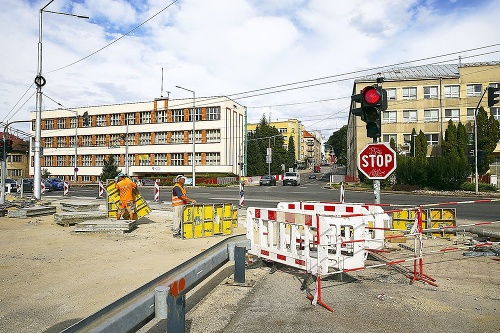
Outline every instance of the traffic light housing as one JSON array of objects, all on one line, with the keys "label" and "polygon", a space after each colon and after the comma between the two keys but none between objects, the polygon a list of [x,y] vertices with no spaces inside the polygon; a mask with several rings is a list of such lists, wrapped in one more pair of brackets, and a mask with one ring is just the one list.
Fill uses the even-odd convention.
[{"label": "traffic light housing", "polygon": [[488,107],[491,107],[500,102],[500,87],[488,87]]},{"label": "traffic light housing", "polygon": [[382,111],[384,111],[388,108],[387,101],[387,91],[380,86],[376,85],[372,86],[367,86],[361,90],[360,94],[358,94],[351,96],[351,100],[356,103],[360,103],[361,107],[359,108],[351,109],[351,113],[356,116],[360,116],[362,121],[366,122],[367,137],[374,138],[379,138],[381,135],[381,117]]},{"label": "traffic light housing", "polygon": [[6,140],[5,141],[5,145],[4,150],[5,148],[5,156],[13,151],[13,140],[9,139],[8,139]]}]

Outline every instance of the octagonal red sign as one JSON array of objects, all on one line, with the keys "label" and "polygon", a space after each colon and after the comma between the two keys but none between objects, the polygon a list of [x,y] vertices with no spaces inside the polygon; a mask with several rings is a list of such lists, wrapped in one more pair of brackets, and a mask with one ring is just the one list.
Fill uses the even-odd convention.
[{"label": "octagonal red sign", "polygon": [[358,156],[358,169],[370,179],[386,179],[396,168],[396,153],[387,143],[370,143],[362,149]]}]

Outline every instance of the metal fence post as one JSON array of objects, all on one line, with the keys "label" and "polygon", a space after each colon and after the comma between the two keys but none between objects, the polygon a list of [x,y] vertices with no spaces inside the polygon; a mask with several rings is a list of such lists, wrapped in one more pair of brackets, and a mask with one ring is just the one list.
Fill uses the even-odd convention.
[{"label": "metal fence post", "polygon": [[167,332],[173,333],[180,332],[185,332],[185,295],[180,295],[174,296],[169,291],[167,298]]},{"label": "metal fence post", "polygon": [[246,247],[236,246],[235,248],[234,255],[235,263],[234,282],[237,283],[245,283],[245,259]]}]

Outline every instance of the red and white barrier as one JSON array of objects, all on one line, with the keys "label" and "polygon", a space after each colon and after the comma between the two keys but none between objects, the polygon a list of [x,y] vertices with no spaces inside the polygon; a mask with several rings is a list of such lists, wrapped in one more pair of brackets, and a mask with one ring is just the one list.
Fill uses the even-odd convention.
[{"label": "red and white barrier", "polygon": [[41,181],[41,193],[44,194],[45,194],[46,189],[45,185],[43,181]]},{"label": "red and white barrier", "polygon": [[97,198],[103,198],[104,192],[104,185],[102,181],[100,179],[99,183],[98,196]]},{"label": "red and white barrier", "polygon": [[239,183],[239,207],[244,206],[244,185],[245,185],[241,180]]},{"label": "red and white barrier", "polygon": [[64,183],[63,190],[63,194],[64,196],[68,195],[69,189],[69,184],[66,180]]},{"label": "red and white barrier", "polygon": [[154,184],[154,201],[157,202],[159,201],[160,191],[159,180],[157,179]]},{"label": "red and white barrier", "polygon": [[345,203],[345,192],[344,183],[342,182],[340,189],[340,201],[341,203]]}]

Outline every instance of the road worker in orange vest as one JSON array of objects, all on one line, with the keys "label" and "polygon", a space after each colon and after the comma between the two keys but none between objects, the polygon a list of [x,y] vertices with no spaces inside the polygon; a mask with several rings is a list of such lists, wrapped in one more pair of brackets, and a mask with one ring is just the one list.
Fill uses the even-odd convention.
[{"label": "road worker in orange vest", "polygon": [[119,190],[120,201],[118,205],[117,220],[120,220],[126,209],[128,211],[130,220],[137,220],[137,217],[135,209],[135,204],[133,196],[133,189],[137,187],[135,183],[122,173],[119,173],[117,176],[116,188]]},{"label": "road worker in orange vest", "polygon": [[184,205],[191,203],[196,203],[196,201],[187,197],[186,192],[184,185],[186,178],[180,175],[175,178],[176,182],[172,190],[172,197],[173,219],[173,237],[182,238],[181,231],[182,216]]}]

